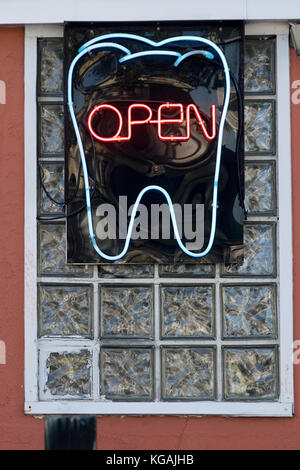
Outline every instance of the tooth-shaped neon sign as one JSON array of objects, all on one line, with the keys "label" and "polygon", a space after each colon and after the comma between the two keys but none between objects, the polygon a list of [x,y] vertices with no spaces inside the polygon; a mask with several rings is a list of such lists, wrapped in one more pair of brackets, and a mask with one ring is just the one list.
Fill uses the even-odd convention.
[{"label": "tooth-shaped neon sign", "polygon": [[[165,39],[159,42],[155,42],[147,38],[133,34],[119,33],[113,33],[96,37],[81,46],[76,56],[71,63],[68,73],[67,89],[69,110],[80,154],[84,179],[87,214],[90,239],[95,250],[101,258],[110,261],[116,261],[124,257],[128,250],[136,216],[140,202],[145,194],[151,191],[157,191],[163,195],[169,207],[175,238],[181,250],[187,255],[193,258],[202,258],[210,252],[214,242],[216,229],[218,189],[224,128],[230,97],[230,73],[226,59],[220,47],[208,39],[197,36],[178,36]],[[89,53],[102,50],[111,50],[124,54],[119,60],[120,64],[150,56],[174,58],[173,67],[179,67],[188,56],[197,55],[208,60],[218,59],[224,71],[225,85],[223,108],[218,128],[218,135],[216,135],[216,109],[214,104],[211,108],[211,124],[209,130],[196,106],[190,103],[184,111],[182,103],[166,103],[161,105],[155,119],[149,106],[143,103],[134,103],[128,111],[127,119],[128,123],[127,134],[122,133],[123,119],[121,112],[115,106],[108,104],[99,105],[113,112],[118,116],[119,122],[116,132],[111,136],[101,136],[93,129],[93,118],[100,108],[96,106],[89,114],[88,124],[90,132],[96,139],[111,142],[130,140],[131,136],[132,126],[138,125],[157,124],[158,137],[162,140],[189,140],[190,116],[193,112],[199,126],[207,142],[216,138],[216,157],[213,187],[211,224],[210,236],[206,247],[203,251],[196,253],[187,249],[182,242],[177,225],[175,213],[170,195],[165,189],[157,185],[149,185],[141,190],[135,202],[130,218],[127,235],[123,249],[118,255],[108,255],[101,250],[96,242],[93,224],[91,206],[91,198],[86,158],[80,133],[74,110],[72,92],[74,70],[80,59]],[[166,137],[163,133],[163,127],[168,118],[163,115],[168,106],[177,107],[180,117],[176,118],[172,124],[186,122],[186,135],[182,136],[170,135]],[[201,49],[182,54],[176,51],[161,49],[172,45],[179,45],[183,42],[210,48],[214,53]],[[147,50],[133,54],[128,48],[117,42],[123,39],[129,39],[147,45]],[[139,107],[149,114],[142,120],[137,120],[133,118],[134,107]],[[149,45],[154,49],[148,51]]]}]

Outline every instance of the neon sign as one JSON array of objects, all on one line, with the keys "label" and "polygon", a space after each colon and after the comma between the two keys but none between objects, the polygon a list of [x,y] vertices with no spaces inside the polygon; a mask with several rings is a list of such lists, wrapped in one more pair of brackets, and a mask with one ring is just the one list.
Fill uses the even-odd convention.
[{"label": "neon sign", "polygon": [[[66,25],[66,45],[68,53],[65,63],[66,82],[65,97],[69,111],[65,119],[67,175],[67,195],[73,196],[79,176],[85,183],[73,204],[74,210],[84,206],[79,217],[68,219],[68,263],[115,261],[138,263],[190,261],[183,258],[199,259],[209,254],[208,260],[235,259],[242,238],[237,174],[239,157],[234,145],[243,138],[239,136],[237,124],[241,122],[236,107],[237,99],[230,99],[234,84],[224,52],[224,48],[206,37],[190,35],[187,27],[167,27],[163,34],[152,32],[151,38],[165,38],[157,41],[135,34],[122,32],[100,33],[106,31],[100,23],[87,34],[88,25]],[[135,224],[140,223],[141,230],[147,231],[139,206],[145,205],[151,211],[155,204],[165,205],[171,220],[172,241],[161,242],[161,221],[157,224],[160,231],[159,243],[150,235],[148,241],[138,243],[134,237]],[[205,204],[205,235],[202,247],[192,246],[182,234],[174,209],[176,205],[193,204],[193,224],[195,220],[194,206],[198,203]],[[117,221],[122,210],[119,199],[126,196],[132,209],[124,223],[124,236],[104,239],[98,235],[97,227],[104,223],[105,216],[96,213],[100,203],[114,205]],[[220,44],[230,34],[221,32]],[[240,74],[238,66],[233,61],[234,73]],[[234,43],[235,50],[240,51],[240,43]],[[82,37],[91,38],[82,45]],[[166,37],[167,29],[174,33]],[[138,27],[131,31],[141,31]]]},{"label": "neon sign", "polygon": [[[163,194],[169,206],[174,231],[177,243],[183,252],[187,255],[194,258],[201,258],[208,254],[212,247],[215,238],[217,215],[217,205],[219,177],[221,160],[223,133],[230,97],[230,74],[228,65],[222,49],[209,39],[195,36],[181,36],[168,38],[158,43],[153,43],[155,47],[185,41],[193,42],[211,47],[217,54],[224,72],[225,80],[225,94],[223,108],[221,116],[217,146],[216,160],[214,182],[211,229],[208,245],[202,252],[196,253],[189,250],[184,246],[180,237],[173,208],[173,204],[169,194],[164,188],[156,185],[150,185],[144,188],[139,194],[134,205],[129,224],[127,236],[123,250],[117,255],[108,255],[101,250],[97,244],[95,237],[91,208],[91,200],[85,155],[79,130],[74,111],[72,91],[74,69],[78,61],[86,54],[94,50],[109,50],[113,49],[126,54],[119,61],[136,59],[137,54],[132,54],[130,50],[119,44],[114,42],[106,42],[106,40],[112,38],[116,39],[117,35],[107,35],[94,38],[93,41],[83,45],[69,67],[68,78],[68,104],[70,113],[80,152],[85,183],[86,204],[88,219],[89,233],[92,244],[96,252],[103,258],[110,261],[115,261],[120,259],[126,254],[128,250],[135,217],[141,200],[145,193],[152,191],[157,191]],[[171,51],[163,51],[164,55],[177,56],[174,66],[178,66],[179,60],[183,55]],[[118,136],[122,126],[122,117],[121,112],[117,111],[119,118],[119,126],[114,138]],[[144,37],[127,34],[125,37],[143,41]],[[149,51],[150,55],[161,54],[161,51]],[[145,51],[138,55],[144,57],[149,55],[147,51]],[[161,135],[161,123],[160,123],[159,131]],[[88,123],[91,124],[91,116]],[[88,128],[92,129],[91,125]]]},{"label": "neon sign", "polygon": [[[211,105],[211,129],[209,133],[200,112],[194,104],[189,104],[184,111],[184,106],[180,103],[164,103],[159,106],[157,112],[157,119],[152,119],[153,115],[152,109],[147,105],[143,103],[135,103],[128,106],[127,117],[127,136],[120,136],[123,128],[123,118],[119,109],[112,105],[108,104],[103,104],[96,106],[90,113],[88,119],[88,127],[93,137],[102,142],[130,141],[132,138],[132,126],[148,124],[157,124],[157,133],[160,140],[165,141],[187,141],[190,137],[190,128],[191,112],[193,112],[205,138],[208,142],[214,140],[216,136],[216,105]],[[110,137],[101,136],[94,130],[93,125],[94,118],[102,114],[100,113],[108,110],[116,115],[118,119],[118,126],[116,132]],[[163,126],[168,125],[183,124],[185,119],[186,126],[186,135],[163,135]],[[143,119],[133,119],[134,110],[143,110],[147,112],[147,117]],[[176,110],[180,116],[179,118],[168,118],[162,116],[171,110]]]}]

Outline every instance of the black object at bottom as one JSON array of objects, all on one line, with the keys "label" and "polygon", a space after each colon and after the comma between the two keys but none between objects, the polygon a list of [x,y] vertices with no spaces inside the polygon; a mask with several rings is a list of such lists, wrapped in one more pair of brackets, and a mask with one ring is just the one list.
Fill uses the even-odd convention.
[{"label": "black object at bottom", "polygon": [[45,450],[92,450],[96,449],[96,421],[94,417],[76,416],[70,417],[50,416],[45,418]]}]

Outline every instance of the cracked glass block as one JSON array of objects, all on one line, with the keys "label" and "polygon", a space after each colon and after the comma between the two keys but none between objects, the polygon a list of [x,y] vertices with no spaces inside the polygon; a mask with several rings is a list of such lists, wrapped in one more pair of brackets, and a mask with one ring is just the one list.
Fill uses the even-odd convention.
[{"label": "cracked glass block", "polygon": [[41,214],[58,213],[63,214],[63,204],[55,204],[61,202],[63,203],[64,199],[64,167],[63,163],[50,163],[40,163],[40,177],[42,182],[50,196],[54,201],[51,200],[44,190],[40,181],[39,182],[40,190],[39,207],[39,211]]},{"label": "cracked glass block", "polygon": [[62,94],[63,90],[63,39],[39,39],[40,72],[39,89],[40,94],[47,95]]},{"label": "cracked glass block", "polygon": [[62,276],[85,277],[90,277],[92,274],[92,268],[86,265],[70,265],[66,264],[66,232],[64,223],[54,223],[52,224],[40,223],[38,233],[39,252],[38,273],[39,276]]},{"label": "cracked glass block", "polygon": [[274,286],[241,286],[222,286],[222,293],[223,319],[223,338],[276,337],[276,299]]},{"label": "cracked glass block", "polygon": [[171,347],[169,348],[162,348],[162,394],[163,398],[169,400],[174,399],[207,400],[215,400],[215,352],[213,348],[185,347]]},{"label": "cracked glass block", "polygon": [[87,398],[91,397],[91,355],[89,351],[83,349],[78,352],[50,352],[46,365],[48,370],[48,374],[45,391],[48,389],[51,395],[66,398],[70,397]]},{"label": "cracked glass block", "polygon": [[244,89],[245,93],[266,94],[270,94],[275,93],[275,40],[272,38],[248,38],[245,39],[244,64]]},{"label": "cracked glass block", "polygon": [[71,286],[63,285],[39,285],[39,336],[80,336],[92,338],[92,309],[93,304],[92,300],[93,294],[92,286],[88,285],[76,285]]},{"label": "cracked glass block", "polygon": [[161,333],[162,337],[214,337],[214,295],[212,286],[167,287],[161,287],[161,319],[162,317]]},{"label": "cracked glass block", "polygon": [[274,115],[274,103],[269,101],[252,101],[250,102],[245,102],[244,112],[245,144],[245,151],[249,154],[253,153],[270,154],[275,154],[275,135],[274,128],[275,130]]},{"label": "cracked glass block", "polygon": [[277,352],[276,348],[266,347],[249,347],[247,348],[224,348],[223,352],[224,356],[224,398],[228,400],[273,400],[277,398],[278,390],[278,375]]},{"label": "cracked glass block", "polygon": [[273,162],[269,163],[265,162],[259,163],[261,162],[249,163],[249,162],[245,164],[245,201],[249,214],[264,214],[273,215],[275,212],[276,203],[275,196],[275,167]]},{"label": "cracked glass block", "polygon": [[152,349],[140,348],[102,348],[101,353],[101,364],[100,368],[101,374],[101,395],[108,399],[115,400],[153,400],[153,353]]},{"label": "cracked glass block", "polygon": [[167,265],[159,265],[159,275],[162,277],[197,277],[201,276],[206,277],[213,277],[215,273],[214,266],[210,264],[198,263],[199,264]]},{"label": "cracked glass block", "polygon": [[122,286],[117,287],[102,287],[100,292],[101,337],[130,337],[151,338],[153,326],[153,292],[152,287]]},{"label": "cracked glass block", "polygon": [[64,116],[63,105],[57,104],[41,104],[40,107],[40,154],[60,154],[64,152]]},{"label": "cracked glass block", "polygon": [[108,264],[106,265],[100,265],[98,268],[98,274],[100,278],[144,278],[153,277],[154,271],[153,265],[134,265],[128,264],[124,265],[118,264]]},{"label": "cracked glass block", "polygon": [[276,269],[275,250],[275,225],[266,223],[244,224],[244,232],[245,254],[243,264],[234,264],[222,265],[222,270],[223,276],[275,276]]}]

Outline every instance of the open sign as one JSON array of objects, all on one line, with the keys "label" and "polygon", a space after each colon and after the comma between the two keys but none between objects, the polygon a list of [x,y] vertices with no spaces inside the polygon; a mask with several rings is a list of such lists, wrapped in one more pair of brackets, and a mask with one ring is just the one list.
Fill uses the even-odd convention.
[{"label": "open sign", "polygon": [[216,23],[212,25],[163,24],[163,31],[155,24],[132,24],[128,33],[126,25],[105,25],[100,23],[86,24],[66,23],[65,28],[65,97],[69,112],[65,114],[66,198],[72,202],[68,206],[67,241],[68,263],[154,263],[165,264],[190,263],[202,258],[209,262],[233,262],[243,253],[243,201],[242,146],[243,139],[242,118],[242,97],[238,84],[242,85],[242,50],[243,24],[238,22],[234,27]]},{"label": "open sign", "polygon": [[[215,139],[216,135],[216,107],[213,103],[211,107],[211,115],[210,130],[207,129],[207,123],[208,119],[203,117],[195,104],[190,104],[185,107],[180,103],[167,103],[160,104],[156,112],[158,118],[153,120],[153,110],[149,105],[142,103],[135,103],[128,106],[127,113],[127,129],[125,129],[123,117],[121,111],[116,107],[107,103],[95,106],[88,116],[88,128],[93,137],[102,142],[130,141],[132,137],[132,126],[151,124],[157,125],[157,134],[160,140],[165,141],[186,141],[190,138],[191,130],[191,112],[197,120],[198,125],[207,141],[211,141]],[[114,113],[117,120],[116,131],[112,136],[104,136],[99,134],[99,120],[104,119],[104,112]],[[164,126],[185,124],[186,130],[185,135],[173,135],[175,134],[164,135],[163,130]],[[140,110],[145,111],[145,117],[138,119],[135,116],[135,111]],[[171,110],[178,117],[167,117]],[[97,132],[95,129],[95,122],[97,122]],[[127,135],[120,135],[125,133]]]}]

